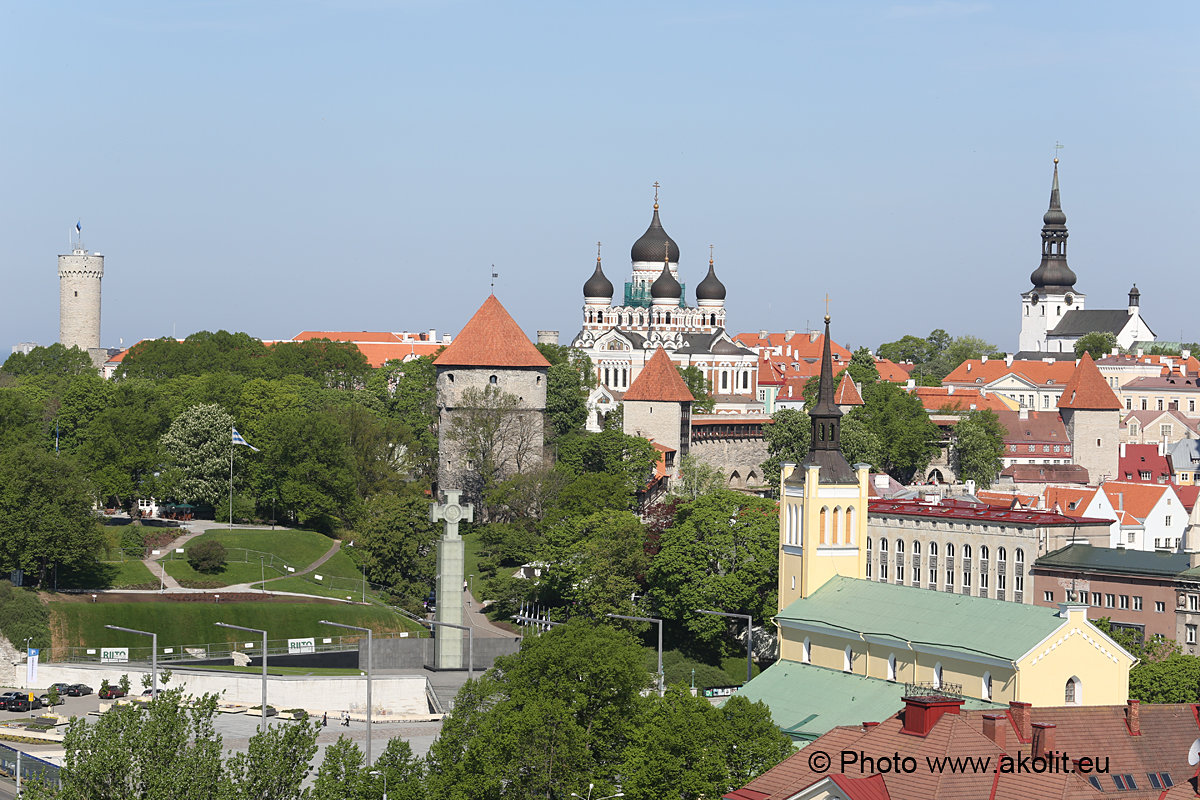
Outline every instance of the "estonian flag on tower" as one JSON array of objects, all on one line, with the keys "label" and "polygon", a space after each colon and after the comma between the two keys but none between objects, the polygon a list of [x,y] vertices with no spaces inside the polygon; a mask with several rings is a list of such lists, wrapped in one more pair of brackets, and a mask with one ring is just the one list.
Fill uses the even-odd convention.
[{"label": "estonian flag on tower", "polygon": [[254,452],[259,452],[259,449],[248,444],[237,430],[233,427],[232,432],[232,443],[246,446]]},{"label": "estonian flag on tower", "polygon": [[77,233],[81,233],[81,220],[78,220],[76,226],[75,226]]}]

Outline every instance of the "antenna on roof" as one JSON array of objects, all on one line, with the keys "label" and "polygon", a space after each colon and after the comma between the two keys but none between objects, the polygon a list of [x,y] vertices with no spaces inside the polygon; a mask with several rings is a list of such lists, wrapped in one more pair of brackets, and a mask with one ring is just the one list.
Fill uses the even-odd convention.
[{"label": "antenna on roof", "polygon": [[498,274],[495,270],[494,264],[492,264],[491,281],[491,294],[494,295],[495,282],[498,277]]},{"label": "antenna on roof", "polygon": [[1200,739],[1196,739],[1189,748],[1188,759],[1189,764],[1194,766],[1200,762]]}]

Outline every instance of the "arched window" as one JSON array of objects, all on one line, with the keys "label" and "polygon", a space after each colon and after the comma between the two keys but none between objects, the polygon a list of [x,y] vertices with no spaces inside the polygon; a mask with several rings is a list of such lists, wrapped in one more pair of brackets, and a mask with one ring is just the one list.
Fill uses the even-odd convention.
[{"label": "arched window", "polygon": [[997,560],[1001,562],[1006,561],[1006,549],[1003,547],[999,547],[998,550]]},{"label": "arched window", "polygon": [[920,555],[921,551],[921,543],[917,540],[912,541],[912,551],[913,555]]},{"label": "arched window", "polygon": [[981,560],[988,560],[989,556],[989,550],[987,546],[981,546],[980,551],[980,556]]},{"label": "arched window", "polygon": [[932,557],[936,557],[938,554],[938,550],[936,542],[931,542],[929,546],[929,555]]},{"label": "arched window", "polygon": [[866,542],[866,551],[869,555],[872,551],[872,541],[871,537],[867,537]]},{"label": "arched window", "polygon": [[963,546],[962,558],[967,559],[971,559],[971,548],[969,544]]},{"label": "arched window", "polygon": [[802,649],[802,663],[811,663],[811,642],[809,637],[806,637],[803,642]]},{"label": "arched window", "polygon": [[852,670],[853,656],[852,647],[848,645],[844,651],[844,666],[843,668],[845,672],[851,672]]},{"label": "arched window", "polygon": [[933,672],[933,687],[937,689],[941,689],[943,685],[943,671],[942,666],[939,662],[934,665]]},{"label": "arched window", "polygon": [[982,678],[982,699],[989,701],[993,700],[992,693],[992,678],[990,672],[985,672]]},{"label": "arched window", "polygon": [[904,540],[898,539],[895,544],[895,552],[899,555],[903,554],[905,549]]},{"label": "arched window", "polygon": [[853,544],[856,542],[855,531],[855,523],[856,509],[852,506],[846,509],[844,523],[845,528],[844,535],[844,542],[847,544]]},{"label": "arched window", "polygon": [[497,385],[498,381],[498,377],[495,375],[491,375],[489,378],[489,384],[493,385]]},{"label": "arched window", "polygon": [[839,505],[833,509],[831,529],[831,541],[830,543],[835,545],[839,543],[840,525],[842,511]]},{"label": "arched window", "polygon": [[888,552],[888,540],[885,538],[881,538],[879,544],[879,549],[881,554]]},{"label": "arched window", "polygon": [[1015,552],[1015,562],[1018,564],[1024,564],[1024,556],[1022,548],[1017,548]]},{"label": "arched window", "polygon": [[894,653],[889,655],[887,673],[887,680],[892,681],[896,681],[896,657]]},{"label": "arched window", "polygon": [[948,561],[953,559],[955,554],[954,547],[953,543],[947,543],[945,549],[945,555]]},{"label": "arched window", "polygon": [[819,536],[819,544],[823,545],[827,543],[828,529],[828,507],[822,507],[820,511],[819,520],[820,527]]},{"label": "arched window", "polygon": [[1081,688],[1081,681],[1076,675],[1066,681],[1064,696],[1065,704],[1070,705],[1082,705]]}]

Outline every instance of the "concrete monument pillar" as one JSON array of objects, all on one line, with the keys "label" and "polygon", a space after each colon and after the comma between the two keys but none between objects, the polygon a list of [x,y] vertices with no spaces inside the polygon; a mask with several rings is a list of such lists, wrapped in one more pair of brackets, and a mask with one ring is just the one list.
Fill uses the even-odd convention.
[{"label": "concrete monument pillar", "polygon": [[[435,617],[436,621],[457,625],[464,625],[463,602],[465,573],[464,554],[464,543],[458,532],[459,521],[473,521],[473,505],[459,503],[460,491],[448,490],[444,492],[445,504],[432,503],[429,516],[432,522],[444,521],[444,534],[438,543],[438,573],[436,594],[437,606]],[[463,630],[438,625],[436,632],[436,669],[466,669],[463,648]]]}]

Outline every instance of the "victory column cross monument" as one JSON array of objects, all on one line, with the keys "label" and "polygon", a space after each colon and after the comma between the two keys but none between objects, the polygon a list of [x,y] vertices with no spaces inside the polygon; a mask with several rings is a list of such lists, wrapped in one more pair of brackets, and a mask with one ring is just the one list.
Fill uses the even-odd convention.
[{"label": "victory column cross monument", "polygon": [[[436,620],[451,625],[464,625],[462,585],[464,581],[464,543],[458,532],[459,521],[473,522],[473,504],[459,504],[460,490],[448,490],[443,493],[445,498],[445,504],[432,503],[430,509],[430,518],[432,522],[444,521],[445,534],[438,542],[438,563]],[[463,656],[463,631],[458,628],[439,626],[436,635],[436,653],[435,668],[440,669],[462,669],[466,667]]]}]

